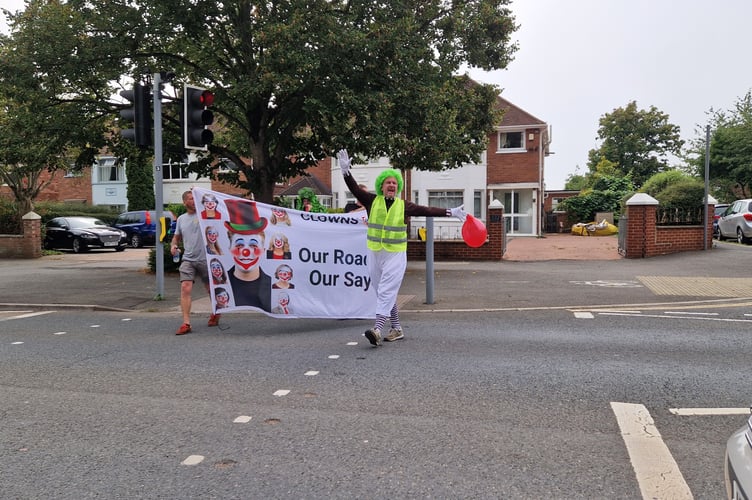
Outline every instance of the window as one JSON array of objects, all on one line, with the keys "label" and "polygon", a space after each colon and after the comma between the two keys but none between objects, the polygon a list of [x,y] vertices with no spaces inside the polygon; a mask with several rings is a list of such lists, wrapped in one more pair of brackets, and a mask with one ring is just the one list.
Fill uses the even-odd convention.
[{"label": "window", "polygon": [[566,198],[560,197],[553,197],[552,199],[551,208],[552,206],[552,211],[557,211],[558,205]]},{"label": "window", "polygon": [[419,191],[417,190],[413,190],[412,199],[411,201],[416,204],[420,204],[419,199]]},{"label": "window", "polygon": [[121,182],[125,181],[125,170],[123,165],[119,165],[116,158],[112,157],[101,157],[97,159],[96,166],[99,183],[116,182]]},{"label": "window", "polygon": [[163,166],[163,179],[170,180],[189,179],[189,172],[185,169],[186,165],[181,163],[170,163]]},{"label": "window", "polygon": [[498,151],[514,151],[516,152],[525,151],[524,135],[524,131],[507,131],[498,133]]},{"label": "window", "polygon": [[238,170],[238,166],[233,161],[226,158],[222,158],[218,165],[218,173],[226,173],[233,172]]},{"label": "window", "polygon": [[482,218],[482,191],[478,190],[474,191],[473,214],[474,217],[480,219]]},{"label": "window", "polygon": [[463,191],[428,191],[428,206],[443,208],[453,208],[463,204],[464,200],[463,199],[464,195]]}]

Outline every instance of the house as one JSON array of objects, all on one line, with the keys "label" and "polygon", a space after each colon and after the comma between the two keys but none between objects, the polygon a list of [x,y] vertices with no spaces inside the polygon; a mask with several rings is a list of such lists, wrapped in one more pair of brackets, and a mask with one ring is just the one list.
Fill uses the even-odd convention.
[{"label": "house", "polygon": [[[459,168],[440,172],[406,171],[404,198],[419,204],[451,208],[463,204],[467,212],[482,220],[487,220],[487,206],[496,199],[503,204],[507,234],[522,236],[534,236],[542,234],[545,228],[544,195],[544,162],[549,153],[550,132],[547,124],[499,96],[496,103],[505,113],[501,122],[489,137],[488,148],[481,156],[479,163],[463,165]],[[118,163],[113,156],[101,156],[90,172],[74,175],[54,174],[58,177],[41,195],[40,200],[77,201],[97,205],[106,205],[120,211],[127,210],[125,162]],[[276,186],[274,195],[294,198],[302,187],[311,187],[317,194],[322,205],[333,208],[342,208],[353,199],[346,187],[334,158],[327,158],[309,171],[310,176],[298,176]],[[181,202],[182,192],[196,186],[244,197],[243,190],[220,181],[201,178],[187,172],[182,164],[166,164],[163,169],[163,199],[166,204]],[[375,178],[385,168],[391,167],[388,158],[368,159],[366,165],[355,165],[351,171],[357,181],[373,192]],[[453,219],[437,219],[433,222],[436,239],[461,239],[461,224]],[[426,223],[424,218],[414,217],[411,221],[411,237],[417,238],[418,229]],[[231,162],[221,161],[218,172],[235,168]]]}]

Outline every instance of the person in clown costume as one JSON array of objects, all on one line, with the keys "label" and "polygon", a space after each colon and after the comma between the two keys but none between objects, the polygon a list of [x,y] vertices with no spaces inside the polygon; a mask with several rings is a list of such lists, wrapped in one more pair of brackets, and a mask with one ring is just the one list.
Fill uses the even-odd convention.
[{"label": "person in clown costume", "polygon": [[[407,217],[414,216],[455,217],[464,222],[467,215],[462,206],[448,209],[418,205],[400,198],[404,183],[400,170],[388,169],[381,172],[375,182],[375,194],[371,193],[359,186],[350,173],[351,163],[348,153],[343,149],[336,154],[346,185],[355,198],[365,207],[368,217],[367,243],[368,251],[368,267],[377,297],[375,322],[373,327],[365,332],[365,336],[374,347],[380,346],[382,341],[392,342],[404,338],[404,332],[400,323],[397,298],[407,265]],[[390,325],[389,333],[381,337],[388,320]]]}]

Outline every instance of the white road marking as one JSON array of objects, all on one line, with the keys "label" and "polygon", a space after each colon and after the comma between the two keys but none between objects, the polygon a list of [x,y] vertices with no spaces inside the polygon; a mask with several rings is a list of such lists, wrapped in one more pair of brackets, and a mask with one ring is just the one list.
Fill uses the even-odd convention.
[{"label": "white road marking", "polygon": [[64,335],[68,332],[62,331],[58,332],[54,332],[53,335]]},{"label": "white road marking", "polygon": [[314,376],[319,374],[319,371],[308,371],[303,374],[306,376]]},{"label": "white road marking", "polygon": [[717,415],[749,415],[752,409],[748,407],[744,408],[673,408],[669,409],[670,413],[681,416],[694,416]]},{"label": "white road marking", "polygon": [[611,407],[615,415],[644,499],[666,498],[677,499],[692,499],[693,496],[676,463],[664,442],[649,413],[643,405],[615,402],[611,402]]},{"label": "white road marking", "polygon": [[575,311],[574,314],[575,318],[580,319],[593,319],[594,315],[592,313],[588,312],[579,311]]},{"label": "white road marking", "polygon": [[124,322],[131,321],[131,318],[123,318],[124,319],[120,320]]},{"label": "white road marking", "polygon": [[96,324],[92,325],[91,324],[91,328],[98,328],[102,325]]},{"label": "white road marking", "polygon": [[634,314],[609,312],[599,313],[600,314],[610,316],[626,316],[650,318],[677,319],[689,319],[707,321],[715,321],[733,323],[731,322],[748,323],[752,323],[752,320],[729,318],[703,317],[704,316],[670,316],[655,314]]},{"label": "white road marking", "polygon": [[12,342],[12,345],[20,345],[25,343],[21,341],[15,341],[17,342]]},{"label": "white road marking", "polygon": [[713,312],[698,312],[676,311],[665,311],[664,314],[675,314],[696,315],[719,316],[719,313]]},{"label": "white road marking", "polygon": [[36,312],[14,311],[10,311],[13,312],[25,313],[23,314],[19,314],[12,316],[0,318],[0,322],[5,321],[28,318],[38,316],[49,314],[56,311],[42,311]]},{"label": "white road marking", "polygon": [[279,397],[288,395],[291,391],[289,390],[278,390],[274,392],[273,395]]},{"label": "white road marking", "polygon": [[201,463],[205,458],[204,456],[198,455],[189,455],[182,463],[181,461],[182,465],[192,466]]},{"label": "white road marking", "polygon": [[358,345],[358,342],[347,342],[346,345],[350,346],[354,346]]},{"label": "white road marking", "polygon": [[247,423],[251,421],[253,417],[249,416],[238,416],[238,417],[234,419],[233,423]]},{"label": "white road marking", "polygon": [[341,356],[337,355],[330,355],[329,354],[328,359],[337,359]]}]

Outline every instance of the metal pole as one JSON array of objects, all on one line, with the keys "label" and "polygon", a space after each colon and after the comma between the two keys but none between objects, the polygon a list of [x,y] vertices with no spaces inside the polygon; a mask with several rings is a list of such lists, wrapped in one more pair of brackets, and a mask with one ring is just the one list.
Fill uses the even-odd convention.
[{"label": "metal pole", "polygon": [[[161,107],[161,73],[154,73],[153,78],[153,103],[154,135],[154,157],[153,161],[154,169],[155,191],[155,208],[157,223],[160,224],[163,216],[163,169],[162,130]],[[164,250],[162,241],[158,237],[155,246],[156,282],[156,295],[154,300],[163,300],[164,296]],[[161,235],[161,226],[157,232]]]},{"label": "metal pole", "polygon": [[708,250],[707,231],[708,212],[709,192],[709,165],[710,143],[710,125],[706,125],[706,142],[705,153],[704,192],[704,208],[703,215],[704,213],[703,227],[705,228],[703,232],[704,237],[703,240],[703,249]]},{"label": "metal pole", "polygon": [[425,304],[434,304],[434,217],[426,217],[426,300]]}]

